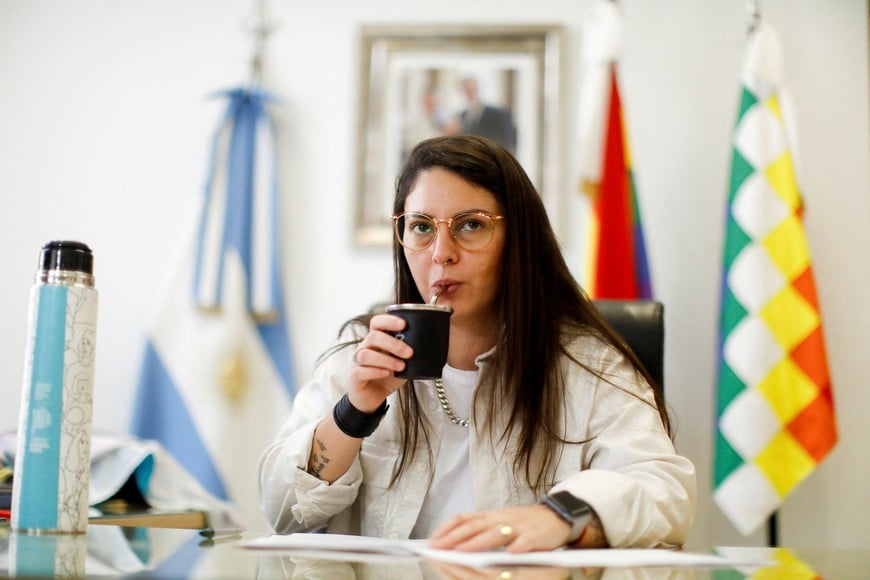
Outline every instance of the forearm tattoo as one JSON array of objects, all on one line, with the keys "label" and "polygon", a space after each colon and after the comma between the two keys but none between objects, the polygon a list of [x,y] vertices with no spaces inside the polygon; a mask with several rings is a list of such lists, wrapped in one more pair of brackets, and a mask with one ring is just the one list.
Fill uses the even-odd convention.
[{"label": "forearm tattoo", "polygon": [[320,478],[320,473],[330,461],[329,457],[326,454],[328,449],[321,439],[315,439],[315,442],[319,451],[313,449],[309,459],[308,472],[316,477]]}]

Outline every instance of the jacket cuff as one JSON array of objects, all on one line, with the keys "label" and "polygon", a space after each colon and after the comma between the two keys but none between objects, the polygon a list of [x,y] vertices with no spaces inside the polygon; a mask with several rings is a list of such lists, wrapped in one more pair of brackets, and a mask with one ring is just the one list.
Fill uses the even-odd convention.
[{"label": "jacket cuff", "polygon": [[298,467],[296,475],[296,496],[297,502],[291,509],[294,519],[305,527],[310,529],[325,524],[327,520],[344,510],[355,501],[362,478],[362,472],[359,460],[355,459],[353,463],[344,474],[331,484],[324,481],[309,473],[304,468]]}]

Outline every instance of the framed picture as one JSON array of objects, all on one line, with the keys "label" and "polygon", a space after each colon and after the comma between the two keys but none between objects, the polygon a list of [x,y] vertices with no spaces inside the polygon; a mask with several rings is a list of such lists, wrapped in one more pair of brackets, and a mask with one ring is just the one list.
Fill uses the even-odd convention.
[{"label": "framed picture", "polygon": [[557,149],[559,142],[559,82],[561,29],[557,26],[367,26],[362,29],[360,92],[360,119],[357,155],[357,196],[355,240],[360,246],[389,245],[391,238],[391,216],[395,179],[410,150],[420,140],[439,135],[466,133],[482,135],[496,140],[514,153],[547,203],[557,188]]}]

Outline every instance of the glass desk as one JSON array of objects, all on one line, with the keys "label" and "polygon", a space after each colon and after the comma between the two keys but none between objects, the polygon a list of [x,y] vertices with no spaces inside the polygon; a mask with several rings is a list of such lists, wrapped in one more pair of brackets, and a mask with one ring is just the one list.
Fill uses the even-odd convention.
[{"label": "glass desk", "polygon": [[[230,578],[381,579],[469,580],[582,579],[689,579],[718,578],[737,579],[751,576],[759,570],[718,569],[709,567],[689,568],[636,568],[572,569],[540,567],[477,569],[411,558],[368,554],[341,560],[312,554],[263,551],[242,549],[238,540],[256,537],[248,534],[205,538],[195,529],[139,528],[92,524],[86,534],[77,536],[27,535],[12,533],[8,527],[0,527],[0,577],[81,577],[114,576],[158,578]],[[859,578],[870,569],[870,551],[799,550],[795,552],[781,551],[778,556],[779,566],[765,569],[765,577],[786,578]]]}]

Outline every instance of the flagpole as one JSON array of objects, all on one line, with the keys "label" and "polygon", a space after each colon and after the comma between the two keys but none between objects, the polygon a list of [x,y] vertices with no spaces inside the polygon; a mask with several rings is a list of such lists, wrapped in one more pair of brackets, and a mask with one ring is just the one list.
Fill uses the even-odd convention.
[{"label": "flagpole", "polygon": [[760,21],[761,15],[759,0],[746,0],[747,19],[748,33],[752,33],[755,29]]},{"label": "flagpole", "polygon": [[774,511],[768,518],[768,547],[778,547],[779,544],[778,539],[778,520],[777,516],[778,512]]},{"label": "flagpole", "polygon": [[266,42],[274,27],[269,21],[268,5],[267,7],[268,0],[256,0],[255,13],[251,16],[249,26],[253,42],[253,47],[250,62],[250,83],[252,88],[259,87],[262,79],[265,46]]}]

